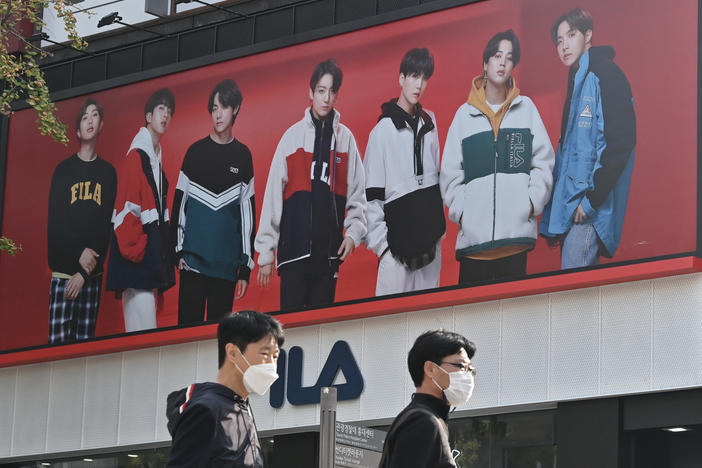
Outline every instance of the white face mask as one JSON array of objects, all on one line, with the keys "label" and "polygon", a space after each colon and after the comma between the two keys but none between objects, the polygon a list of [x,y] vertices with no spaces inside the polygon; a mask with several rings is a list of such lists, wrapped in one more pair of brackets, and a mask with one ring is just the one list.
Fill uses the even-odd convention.
[{"label": "white face mask", "polygon": [[240,368],[235,364],[237,368],[243,375],[243,382],[245,387],[250,393],[254,393],[258,395],[264,395],[272,384],[278,379],[277,366],[275,363],[266,363],[251,365],[241,352],[239,353],[249,366],[245,372],[242,372]]},{"label": "white face mask", "polygon": [[433,379],[432,380],[443,392],[450,405],[456,407],[464,405],[468,402],[472,395],[474,387],[474,378],[471,372],[462,373],[461,371],[449,372],[437,365],[438,368],[449,375],[449,386],[444,389]]}]

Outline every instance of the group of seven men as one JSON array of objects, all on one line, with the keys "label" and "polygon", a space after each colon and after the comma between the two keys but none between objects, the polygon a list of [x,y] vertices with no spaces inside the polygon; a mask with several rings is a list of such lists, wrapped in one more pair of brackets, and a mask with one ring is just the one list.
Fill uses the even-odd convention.
[{"label": "group of seven men", "polygon": [[[94,335],[108,237],[112,236],[106,287],[122,296],[126,332],[155,327],[159,294],[175,284],[174,264],[180,272],[178,324],[217,320],[231,312],[234,299],[245,295],[254,265],[254,249],[258,254],[258,285],[268,288],[275,268],[280,276],[280,310],[333,303],[339,266],[362,242],[379,257],[376,296],[438,287],[441,267],[441,241],[445,235],[444,202],[449,206],[449,216],[461,226],[475,201],[466,196],[465,188],[475,177],[470,157],[472,140],[460,135],[460,108],[449,132],[442,162],[435,116],[419,104],[434,70],[434,58],[426,48],[408,50],[400,63],[399,96],[383,104],[378,122],[370,133],[363,161],[352,132],[341,121],[335,105],[344,75],[333,59],[317,64],[309,82],[310,108],[283,134],[272,159],[257,231],[255,214],[253,161],[250,150],[231,133],[242,104],[242,92],[232,79],[221,81],[211,92],[207,106],[212,119],[212,133],[188,147],[178,179],[171,213],[166,204],[169,185],[163,170],[161,141],[175,112],[175,98],[168,88],[154,92],[144,107],[145,124],[136,135],[117,172],[96,153],[96,145],[103,123],[103,109],[97,101],[88,98],[79,113],[76,129],[80,150],[57,167],[51,185],[48,235],[51,270],[50,344],[85,339]],[[578,8],[561,17],[551,32],[560,58],[570,71],[557,157],[553,168],[553,149],[546,137],[541,168],[536,157],[519,153],[534,135],[510,134],[510,153],[503,156],[495,133],[495,164],[485,173],[492,176],[493,199],[498,189],[498,159],[508,157],[503,173],[526,157],[533,173],[547,169],[542,181],[527,177],[527,185],[541,183],[542,201],[531,200],[527,216],[534,227],[527,240],[529,250],[536,240],[536,217],[543,211],[540,233],[562,242],[562,267],[571,268],[596,264],[601,254],[611,258],[619,243],[633,161],[635,121],[629,81],[612,60],[614,53],[610,47],[592,47],[593,18]],[[484,53],[486,83],[491,60],[496,56],[504,71],[503,52],[515,67],[519,53],[517,37],[510,31],[494,36]],[[509,114],[511,103],[488,101],[485,115]],[[449,146],[462,153],[454,168],[445,168]],[[496,201],[492,202],[492,245],[500,245],[495,237]],[[476,284],[476,278],[464,275],[462,265],[460,284]],[[469,261],[474,257],[463,255],[457,244],[457,259]],[[455,199],[463,204],[454,220]],[[479,108],[468,107],[477,116],[484,114]],[[510,75],[506,87],[516,88]],[[525,273],[526,251],[521,272]]]}]

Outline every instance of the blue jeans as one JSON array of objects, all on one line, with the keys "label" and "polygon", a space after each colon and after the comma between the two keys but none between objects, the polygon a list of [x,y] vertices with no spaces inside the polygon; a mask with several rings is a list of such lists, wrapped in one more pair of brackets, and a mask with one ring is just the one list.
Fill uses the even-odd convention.
[{"label": "blue jeans", "polygon": [[599,256],[600,242],[594,226],[590,223],[573,224],[566,235],[562,245],[562,250],[561,269],[567,269],[595,265],[599,264]]}]

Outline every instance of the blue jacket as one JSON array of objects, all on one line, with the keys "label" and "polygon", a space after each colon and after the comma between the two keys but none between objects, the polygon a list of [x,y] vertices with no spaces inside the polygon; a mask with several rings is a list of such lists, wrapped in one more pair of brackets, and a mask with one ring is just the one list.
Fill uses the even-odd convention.
[{"label": "blue jacket", "polygon": [[545,236],[555,237],[567,233],[573,223],[573,214],[580,203],[595,228],[604,248],[603,254],[608,257],[613,256],[620,241],[634,159],[634,150],[636,142],[636,129],[633,99],[629,83],[623,72],[613,61],[616,52],[609,46],[593,47],[580,57],[578,70],[570,68],[568,94],[564,106],[561,133],[554,171],[554,186],[552,198],[544,210],[539,232]]}]

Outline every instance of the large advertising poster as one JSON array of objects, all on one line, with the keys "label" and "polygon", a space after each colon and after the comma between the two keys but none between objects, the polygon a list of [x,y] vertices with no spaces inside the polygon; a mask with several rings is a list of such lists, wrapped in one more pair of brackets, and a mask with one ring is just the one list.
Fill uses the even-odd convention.
[{"label": "large advertising poster", "polygon": [[[84,142],[100,129],[95,149],[104,164],[88,167],[76,158],[57,166],[83,148],[72,126],[68,148],[37,135],[33,114],[23,109],[10,118],[3,233],[24,245],[20,256],[0,256],[0,351],[87,338],[176,325],[186,315],[196,323],[203,318],[196,300],[206,291],[220,312],[242,291],[247,266],[253,267],[243,296],[234,299],[233,309],[280,310],[282,300],[291,310],[400,292],[458,285],[470,285],[593,264],[627,261],[695,251],[696,246],[697,154],[697,0],[683,0],[667,4],[652,0],[489,0],[59,101],[61,119],[72,124],[83,113],[89,121],[79,128]],[[406,75],[399,73],[403,57],[412,48],[426,48],[434,58],[431,78],[424,51],[409,59]],[[555,20],[578,6],[587,11],[595,23],[591,28],[586,17],[571,17],[552,32]],[[331,57],[344,74],[341,81],[328,66],[311,79],[317,66]],[[240,106],[229,83],[209,102],[216,85],[233,79],[243,96]],[[216,141],[239,106],[230,140]],[[114,199],[114,229],[99,221]],[[109,246],[109,252],[76,244],[78,237]],[[103,118],[93,115],[94,105],[82,111],[88,97],[101,104]],[[170,232],[164,209],[183,229]]]}]

